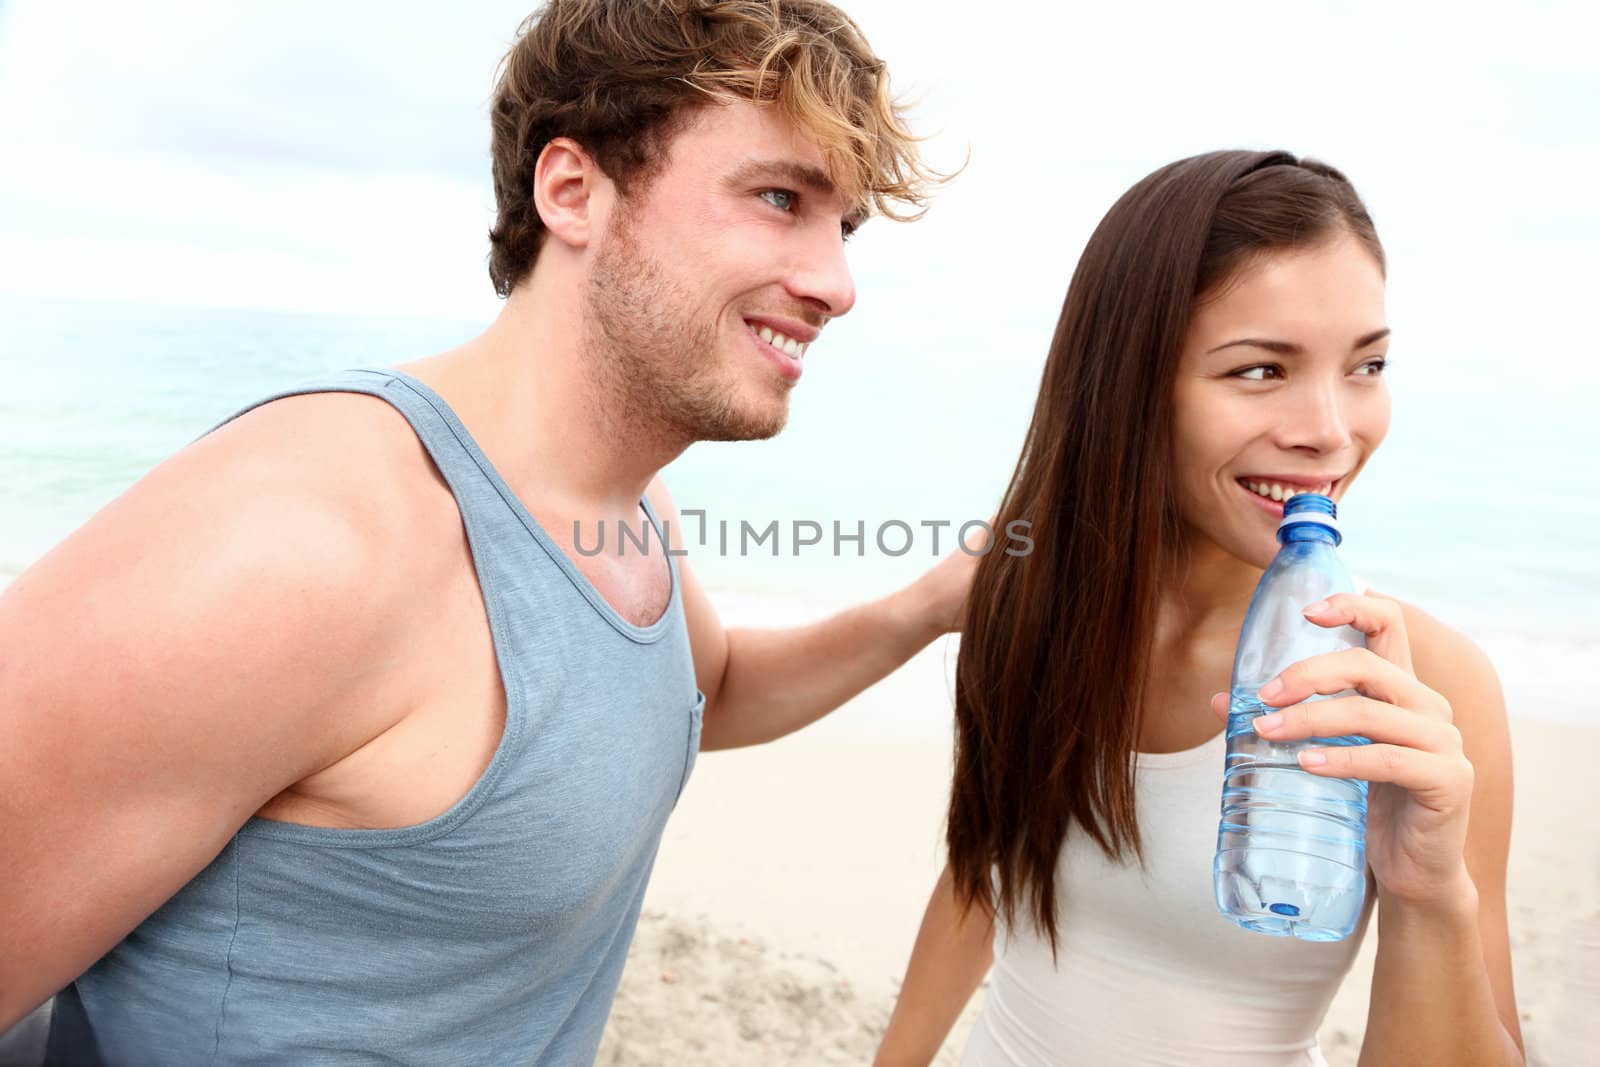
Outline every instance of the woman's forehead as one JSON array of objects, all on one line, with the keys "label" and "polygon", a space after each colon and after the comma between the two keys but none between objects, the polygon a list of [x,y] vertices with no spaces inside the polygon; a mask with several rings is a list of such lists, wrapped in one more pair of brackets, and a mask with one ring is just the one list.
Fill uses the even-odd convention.
[{"label": "woman's forehead", "polygon": [[1340,332],[1373,330],[1384,326],[1384,275],[1378,262],[1357,238],[1347,234],[1313,246],[1264,253],[1253,258],[1212,294],[1198,302],[1191,320],[1191,331],[1201,333],[1228,332],[1246,328],[1281,333],[1315,333],[1330,329]]}]

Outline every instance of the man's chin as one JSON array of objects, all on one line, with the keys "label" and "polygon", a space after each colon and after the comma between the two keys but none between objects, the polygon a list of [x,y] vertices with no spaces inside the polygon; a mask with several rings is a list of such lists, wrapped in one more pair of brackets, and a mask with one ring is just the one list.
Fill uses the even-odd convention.
[{"label": "man's chin", "polygon": [[786,426],[788,415],[787,406],[775,414],[762,416],[748,415],[732,418],[722,418],[701,424],[692,435],[698,441],[751,441],[771,439],[779,434]]},{"label": "man's chin", "polygon": [[698,411],[695,418],[687,420],[690,438],[702,441],[745,441],[766,440],[777,436],[786,426],[789,415],[789,400],[786,392],[780,396],[765,396],[757,399],[726,397],[723,402]]}]

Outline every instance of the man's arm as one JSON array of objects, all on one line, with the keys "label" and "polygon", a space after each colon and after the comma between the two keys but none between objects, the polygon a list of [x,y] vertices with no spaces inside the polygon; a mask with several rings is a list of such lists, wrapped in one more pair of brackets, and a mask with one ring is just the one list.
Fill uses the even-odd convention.
[{"label": "man's arm", "polygon": [[[403,706],[372,680],[389,653],[386,632],[398,614],[386,560],[373,550],[377,517],[358,511],[328,458],[347,430],[320,433],[272,404],[191,446],[153,471],[17,579],[0,597],[0,872],[0,1029],[7,1027],[85,970],[212,860],[242,823],[282,789],[341,758],[390,725],[389,715]],[[375,416],[346,404],[340,417],[354,430]]]},{"label": "man's arm", "polygon": [[[886,597],[847,610],[817,623],[786,629],[725,628],[685,558],[678,559],[684,607],[696,668],[697,684],[707,698],[702,739],[703,750],[755,745],[776,739],[812,723],[887,676],[938,636],[957,629],[976,558],[958,548],[911,584]],[[647,493],[661,515],[670,517],[673,531],[684,528],[660,477],[652,482]]]}]

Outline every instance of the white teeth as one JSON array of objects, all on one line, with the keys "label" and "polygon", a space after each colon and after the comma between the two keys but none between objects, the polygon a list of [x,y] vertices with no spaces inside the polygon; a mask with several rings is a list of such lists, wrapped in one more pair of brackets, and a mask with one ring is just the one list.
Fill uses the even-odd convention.
[{"label": "white teeth", "polygon": [[1257,482],[1245,482],[1246,487],[1261,496],[1282,502],[1297,494],[1304,493],[1314,493],[1325,496],[1331,496],[1332,482],[1310,488],[1302,488],[1294,486],[1285,486],[1277,483]]},{"label": "white teeth", "polygon": [[762,341],[785,353],[792,358],[798,360],[803,358],[809,347],[809,343],[802,343],[781,333],[774,331],[771,327],[763,325],[758,330],[752,322],[751,328]]}]

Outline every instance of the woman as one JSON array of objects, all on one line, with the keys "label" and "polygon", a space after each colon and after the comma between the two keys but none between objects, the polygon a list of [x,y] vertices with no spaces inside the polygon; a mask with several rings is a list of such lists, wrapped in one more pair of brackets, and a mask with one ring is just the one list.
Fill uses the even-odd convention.
[{"label": "woman", "polygon": [[[1232,653],[1253,588],[1275,552],[1283,489],[1325,487],[1341,499],[1388,431],[1383,252],[1363,203],[1337,170],[1284,153],[1225,151],[1162,167],[1122,196],[1091,237],[1068,289],[1027,440],[996,521],[1031,520],[1031,555],[988,554],[975,575],[958,666],[956,760],[948,827],[949,863],[933,893],[878,1063],[927,1064],[993,959],[992,985],[963,1062],[970,1065],[1320,1064],[1316,1030],[1376,906],[1379,940],[1362,1064],[1523,1063],[1503,898],[1512,794],[1506,713],[1492,666],[1468,640],[1411,606],[1374,595],[1342,595],[1307,610],[1313,623],[1364,630],[1369,649],[1306,660],[1263,689],[1265,702],[1288,711],[1257,728],[1273,740],[1362,733],[1375,743],[1301,757],[1309,774],[1369,779],[1368,902],[1356,935],[1318,945],[1245,931],[1217,914],[1211,887]],[[1361,693],[1290,708],[1310,693]]]}]

